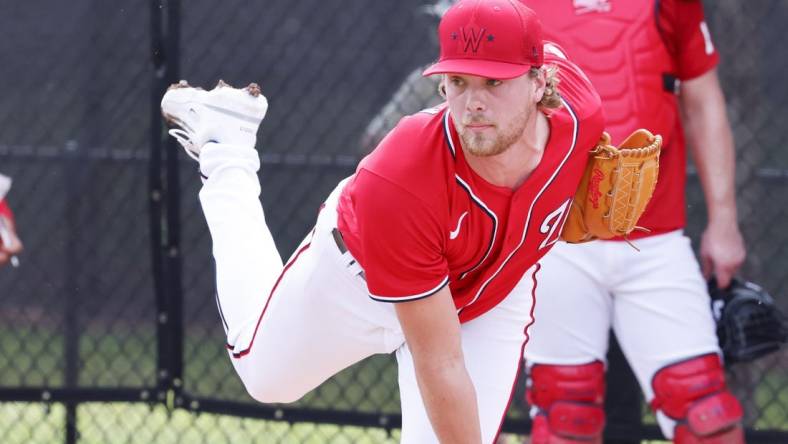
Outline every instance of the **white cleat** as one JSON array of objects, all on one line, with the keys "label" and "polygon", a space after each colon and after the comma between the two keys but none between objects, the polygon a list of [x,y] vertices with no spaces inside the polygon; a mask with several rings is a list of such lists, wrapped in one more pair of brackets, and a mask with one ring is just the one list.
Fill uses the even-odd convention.
[{"label": "white cleat", "polygon": [[167,122],[180,128],[168,130],[170,134],[182,145],[189,156],[199,161],[200,150],[206,142],[218,142],[255,148],[256,136],[259,125],[265,116],[268,106],[267,99],[261,93],[259,86],[253,82],[243,89],[234,88],[220,80],[214,89],[209,91],[191,86],[183,80],[170,86],[164,96],[161,103],[162,113]]}]

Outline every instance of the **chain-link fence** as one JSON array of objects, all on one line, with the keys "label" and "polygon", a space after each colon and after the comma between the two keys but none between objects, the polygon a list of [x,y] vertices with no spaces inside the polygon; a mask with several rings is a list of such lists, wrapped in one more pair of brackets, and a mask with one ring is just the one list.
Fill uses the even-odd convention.
[{"label": "chain-link fence", "polygon": [[0,42],[2,89],[0,105],[0,169],[15,179],[8,198],[18,217],[19,230],[26,247],[19,268],[0,269],[0,400],[9,401],[0,405],[0,441],[6,443],[75,441],[83,423],[102,419],[81,414],[84,399],[140,400],[141,388],[156,386],[156,316],[147,197],[151,79],[149,9],[140,5],[89,1],[66,3],[36,0],[28,2],[3,2],[0,19],[5,36]]},{"label": "chain-link fence", "polygon": [[[778,30],[788,17],[788,3],[780,1],[757,2],[751,6],[729,0],[710,7],[709,26],[717,31],[716,36],[724,63],[719,73],[728,99],[728,111],[733,128],[737,147],[737,193],[741,228],[748,247],[748,258],[741,274],[771,290],[784,311],[788,306],[785,289],[788,282],[788,247],[787,238],[776,230],[786,222],[788,203],[788,153],[782,140],[786,134],[784,123],[788,117],[788,84],[778,80],[778,73],[788,66],[784,49],[788,43],[788,35]],[[744,404],[746,424],[755,429],[787,430],[788,406],[788,354],[784,351],[751,364],[733,365],[729,372],[729,379],[735,393]],[[697,240],[705,219],[700,187],[696,180],[690,183],[689,231]]]},{"label": "chain-link fence", "polygon": [[[50,443],[397,442],[399,405],[394,358],[379,356],[349,368],[294,405],[268,406],[253,403],[240,384],[223,349],[223,333],[213,300],[214,283],[209,235],[196,198],[200,183],[194,165],[167,143],[156,105],[167,83],[181,77],[207,87],[221,78],[235,85],[259,81],[272,106],[260,132],[262,198],[268,221],[283,256],[287,256],[311,227],[320,202],[340,179],[351,174],[358,160],[400,116],[436,99],[434,85],[415,81],[418,69],[437,55],[433,27],[438,23],[423,0],[249,1],[62,1],[33,0],[4,5],[0,108],[0,171],[16,180],[9,196],[26,248],[19,267],[0,270],[0,443]],[[720,70],[737,144],[737,186],[741,224],[750,251],[743,275],[769,288],[787,313],[788,303],[782,292],[788,278],[788,239],[783,231],[788,203],[788,155],[783,151],[788,113],[788,86],[780,80],[788,64],[783,24],[788,20],[788,4],[780,0],[743,3],[727,0],[707,4],[708,22],[724,60]],[[781,352],[751,364],[734,365],[729,372],[731,383],[744,404],[751,442],[788,442],[788,352]],[[688,193],[689,232],[696,240],[706,220],[699,182],[691,172]],[[529,427],[520,385],[504,430],[524,434]],[[656,438],[660,435],[647,414],[646,425],[633,431],[614,422],[608,425],[609,435],[622,438]]]}]

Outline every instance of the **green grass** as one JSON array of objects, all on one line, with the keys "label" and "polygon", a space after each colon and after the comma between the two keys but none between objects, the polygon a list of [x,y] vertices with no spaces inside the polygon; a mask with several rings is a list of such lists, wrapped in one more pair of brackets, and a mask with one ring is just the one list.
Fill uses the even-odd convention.
[{"label": "green grass", "polygon": [[48,408],[41,404],[19,403],[0,403],[0,442],[11,444],[34,443],[64,443],[64,434],[65,408],[59,405],[54,405]]},{"label": "green grass", "polygon": [[[181,410],[169,412],[162,406],[150,406],[142,404],[104,403],[89,403],[78,406],[77,425],[80,435],[79,444],[113,444],[252,443],[317,444],[330,443],[343,444],[357,443],[361,444],[398,443],[399,434],[395,430],[390,437],[384,430],[299,423],[292,425],[282,422],[240,418],[222,415],[196,414]],[[55,404],[46,409],[42,404],[2,403],[0,407],[0,442],[7,444],[51,444],[64,442],[65,407]]]},{"label": "green grass", "polygon": [[[202,413],[196,414],[186,410],[169,411],[162,405],[122,403],[85,403],[78,406],[78,429],[81,435],[80,443],[391,443],[398,442],[398,431],[390,435],[379,429],[271,421]],[[155,384],[155,332],[142,329],[127,329],[115,325],[83,330],[78,345],[80,356],[78,381],[81,387],[143,387]],[[399,398],[396,383],[396,366],[392,356],[375,356],[340,373],[294,405],[315,408],[396,414],[399,410]],[[63,340],[61,334],[40,328],[4,325],[0,330],[0,386],[13,387],[38,386],[63,387]],[[184,346],[186,357],[185,390],[189,395],[247,402],[251,401],[231,367],[220,338],[214,338],[215,331],[206,327],[188,329]],[[0,403],[0,443],[63,443],[65,410],[61,404],[46,405],[39,403]],[[760,429],[788,430],[788,375],[777,366],[761,378],[753,393],[754,405],[759,407],[759,416],[753,425]],[[528,414],[519,402],[508,412],[511,418],[522,418]],[[522,443],[524,437],[508,436],[505,443]],[[653,416],[647,413],[644,417],[645,423],[654,424]]]},{"label": "green grass", "polygon": [[[120,403],[88,403],[80,406],[77,413],[80,444],[190,444],[251,443],[270,444],[394,444],[399,442],[399,430],[394,430],[390,435],[381,429],[302,423],[292,425],[284,422],[240,418],[223,415],[205,414],[196,414],[181,410],[169,412],[163,407]],[[46,408],[42,404],[6,403],[0,405],[0,442],[7,444],[58,444],[64,442],[63,425],[66,409],[56,404]],[[503,435],[498,444],[520,444],[524,442],[525,436]],[[663,441],[642,441],[649,444],[667,443]]]}]

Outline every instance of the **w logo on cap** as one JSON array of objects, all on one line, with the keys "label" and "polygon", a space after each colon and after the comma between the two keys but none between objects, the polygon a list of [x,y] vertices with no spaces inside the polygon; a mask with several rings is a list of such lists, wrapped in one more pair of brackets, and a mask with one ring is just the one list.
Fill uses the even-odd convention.
[{"label": "w logo on cap", "polygon": [[486,28],[482,28],[479,30],[471,27],[469,31],[466,27],[461,27],[461,34],[462,40],[464,47],[464,52],[467,53],[469,49],[473,51],[474,55],[478,51],[480,44],[484,37],[486,33]]},{"label": "w logo on cap", "polygon": [[440,44],[440,56],[437,62],[424,71],[424,75],[453,73],[500,79],[511,79],[525,74],[530,68],[542,66],[543,60],[542,28],[536,14],[519,1],[513,0],[462,0],[457,2],[444,14],[438,29]]}]

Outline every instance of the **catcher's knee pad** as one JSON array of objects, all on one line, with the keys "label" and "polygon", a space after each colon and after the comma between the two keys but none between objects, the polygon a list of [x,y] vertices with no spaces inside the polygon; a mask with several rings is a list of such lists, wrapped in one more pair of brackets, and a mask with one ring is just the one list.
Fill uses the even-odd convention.
[{"label": "catcher's knee pad", "polygon": [[744,444],[741,422],[743,412],[738,400],[727,390],[723,368],[718,355],[713,353],[693,358],[664,367],[655,374],[652,381],[654,392],[654,398],[651,402],[651,406],[655,411],[660,410],[668,417],[676,421],[674,433],[674,442],[678,444]]},{"label": "catcher's knee pad", "polygon": [[564,444],[577,443],[596,444],[601,442],[605,419],[603,407],[605,386],[604,373],[604,364],[598,360],[588,364],[578,365],[557,365],[535,364],[530,368],[528,376],[527,400],[532,407],[533,422],[531,440],[531,444]]}]

